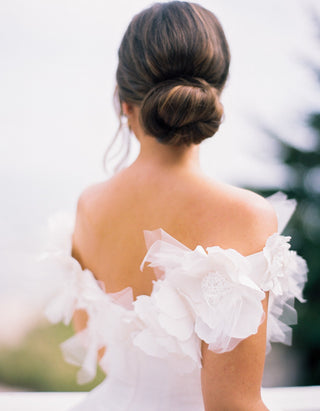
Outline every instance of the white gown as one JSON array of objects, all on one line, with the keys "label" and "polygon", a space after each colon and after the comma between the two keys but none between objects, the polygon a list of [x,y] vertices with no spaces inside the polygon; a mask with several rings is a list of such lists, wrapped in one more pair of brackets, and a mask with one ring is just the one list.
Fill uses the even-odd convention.
[{"label": "white gown", "polygon": [[57,215],[50,220],[51,245],[44,257],[54,262],[60,281],[60,288],[46,309],[46,314],[50,321],[69,324],[76,309],[86,309],[89,318],[86,329],[61,344],[66,361],[80,366],[77,382],[86,383],[96,376],[97,352],[102,347],[108,347],[99,363],[107,375],[106,379],[86,396],[85,400],[71,410],[76,411],[204,411],[200,381],[201,357],[201,340],[207,342],[211,350],[220,353],[232,350],[240,341],[257,332],[264,315],[261,302],[269,290],[269,307],[267,329],[267,351],[271,342],[291,343],[291,329],[289,325],[296,322],[296,313],[293,307],[294,297],[303,302],[302,291],[306,279],[307,269],[305,261],[290,249],[289,238],[280,234],[295,209],[295,201],[286,199],[285,195],[279,192],[268,198],[278,214],[279,231],[268,238],[262,251],[245,257],[235,250],[215,246],[204,249],[200,245],[192,251],[161,229],[144,232],[148,251],[141,265],[147,263],[154,268],[157,277],[150,296],[142,295],[133,301],[131,287],[114,294],[107,293],[87,268],[83,270],[77,260],[71,256],[71,239],[75,216]]}]

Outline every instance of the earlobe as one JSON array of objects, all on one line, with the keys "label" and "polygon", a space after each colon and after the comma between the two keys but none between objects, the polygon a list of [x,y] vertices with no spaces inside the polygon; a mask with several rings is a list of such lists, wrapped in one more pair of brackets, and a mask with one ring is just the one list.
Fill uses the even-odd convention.
[{"label": "earlobe", "polygon": [[126,116],[127,117],[129,117],[133,112],[133,105],[129,103],[125,102],[122,102],[121,104],[121,108],[122,114]]},{"label": "earlobe", "polygon": [[131,103],[126,102],[122,102],[121,105],[121,116],[123,116],[127,119],[125,119],[125,123],[127,124],[130,131],[132,131],[132,125],[136,122],[139,115],[139,112],[137,106]]}]

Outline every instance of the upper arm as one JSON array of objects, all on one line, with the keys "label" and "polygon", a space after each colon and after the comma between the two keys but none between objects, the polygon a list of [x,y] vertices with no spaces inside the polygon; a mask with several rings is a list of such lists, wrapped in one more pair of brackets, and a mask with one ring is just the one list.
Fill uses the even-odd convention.
[{"label": "upper arm", "polygon": [[[86,242],[88,241],[89,231],[90,222],[88,209],[90,198],[90,192],[87,188],[80,196],[77,203],[76,221],[75,222],[74,231],[72,237],[72,248],[71,253],[72,257],[76,259],[80,264],[83,270],[86,266],[85,261],[82,250],[85,249]],[[85,328],[87,323],[88,317],[87,313],[83,310],[76,310],[73,317],[73,325],[76,331],[80,331]]]},{"label": "upper arm", "polygon": [[94,243],[96,228],[97,224],[94,217],[95,216],[94,209],[97,187],[95,185],[89,187],[83,191],[79,197],[77,204],[76,218],[75,222],[74,231],[72,237],[72,256],[78,260],[83,269],[88,268],[88,264],[90,256],[94,250],[95,245]]},{"label": "upper arm", "polygon": [[[212,411],[228,410],[232,411],[239,410],[266,410],[261,402],[260,391],[265,359],[266,337],[266,315],[259,328],[258,332],[242,341],[231,351],[220,354],[215,353],[208,349],[208,345],[202,342],[202,361],[201,380],[203,397],[205,406],[205,410]],[[268,295],[263,302],[263,306],[265,313],[267,313]]]},{"label": "upper arm", "polygon": [[80,196],[77,203],[76,217],[73,235],[72,236],[72,256],[79,261],[79,262],[84,270],[81,254],[81,249],[85,240],[87,228],[88,210],[88,195],[86,190]]},{"label": "upper arm", "polygon": [[[202,369],[201,373],[202,389],[205,407],[207,411],[224,410],[267,410],[261,401],[260,390],[265,360],[268,293],[262,302],[264,313],[264,320],[260,325],[257,333],[243,340],[231,351],[219,354],[209,350],[206,344],[202,342]],[[275,211],[266,200],[257,196],[255,204],[246,206],[242,211],[242,217],[238,227],[241,244],[241,254],[249,255],[262,250],[268,237],[277,231],[277,219]]]}]

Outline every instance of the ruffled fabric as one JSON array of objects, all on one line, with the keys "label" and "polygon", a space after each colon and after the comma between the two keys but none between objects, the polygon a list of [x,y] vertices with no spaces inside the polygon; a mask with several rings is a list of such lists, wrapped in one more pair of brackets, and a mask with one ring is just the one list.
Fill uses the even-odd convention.
[{"label": "ruffled fabric", "polygon": [[295,297],[301,302],[305,302],[302,293],[304,285],[307,279],[307,265],[304,259],[297,255],[295,251],[290,250],[289,237],[285,237],[276,234],[269,238],[263,252],[267,267],[264,282],[261,286],[265,291],[270,291],[269,314],[267,329],[267,352],[271,350],[270,342],[279,342],[290,345],[292,338],[292,330],[289,326],[297,323],[297,315],[294,306]]},{"label": "ruffled fabric", "polygon": [[290,250],[290,241],[291,237],[280,234],[286,226],[292,215],[296,206],[296,200],[288,200],[285,194],[279,192],[267,198],[273,206],[278,216],[278,232],[269,237],[262,252],[249,256],[248,258],[252,267],[252,272],[255,277],[255,281],[262,290],[269,293],[267,332],[267,354],[271,349],[271,342],[277,342],[290,345],[292,341],[292,330],[290,326],[297,323],[297,314],[294,306],[295,298],[302,302],[306,302],[302,294],[304,286],[307,280],[307,276],[308,268],[305,260],[294,251]]},{"label": "ruffled fabric", "polygon": [[49,219],[49,244],[46,252],[41,255],[39,259],[54,262],[55,268],[60,275],[58,285],[53,297],[46,308],[45,314],[52,323],[62,322],[66,325],[70,324],[76,310],[85,310],[88,316],[87,327],[60,345],[65,359],[69,363],[81,367],[76,377],[79,384],[87,383],[95,377],[98,359],[98,351],[110,343],[127,344],[131,330],[129,325],[133,320],[133,297],[131,288],[127,288],[118,293],[106,294],[100,284],[94,277],[90,270],[82,268],[78,261],[71,256],[73,225],[74,227],[74,217],[67,214],[56,214]]},{"label": "ruffled fabric", "polygon": [[[87,328],[61,344],[67,362],[81,366],[78,376],[78,383],[86,383],[95,376],[99,350],[103,347],[116,347],[117,351],[128,352],[134,348],[140,350],[148,356],[157,357],[176,365],[176,371],[183,374],[201,368],[201,341],[205,341],[213,352],[222,353],[234,349],[240,341],[256,333],[264,317],[262,301],[269,291],[269,308],[267,329],[268,349],[271,342],[291,343],[291,325],[297,320],[293,304],[295,297],[303,302],[302,291],[306,279],[307,267],[305,261],[290,249],[289,237],[282,236],[279,232],[270,236],[261,252],[246,257],[232,249],[223,249],[217,246],[205,248],[199,246],[191,250],[161,229],[144,232],[148,250],[141,266],[141,271],[146,263],[154,269],[157,277],[150,296],[142,295],[133,301],[131,287],[114,294],[107,294],[89,270],[81,268],[80,264],[71,255],[72,237],[74,217],[58,214],[49,221],[51,236],[50,245],[43,258],[54,261],[62,277],[55,296],[46,308],[46,314],[50,321],[69,324],[76,310],[83,309],[88,313]],[[269,198],[278,215],[279,231],[284,228],[295,208],[295,202],[287,199],[284,194],[278,193]],[[100,363],[106,372],[108,364],[114,364],[107,351]]]},{"label": "ruffled fabric", "polygon": [[[144,261],[165,271],[166,288],[171,287],[176,293],[176,299],[179,299],[181,305],[184,304],[192,323],[191,327],[199,338],[209,344],[209,348],[219,353],[232,350],[240,340],[256,332],[263,316],[261,301],[266,296],[249,277],[250,267],[245,257],[233,249],[225,250],[219,247],[208,247],[206,252],[200,245],[193,251],[179,243],[161,229],[158,232],[159,239],[154,242],[149,249]],[[173,319],[176,314],[176,305],[167,305],[166,310],[166,316]],[[144,232],[148,242],[149,232]],[[158,294],[160,289],[155,289],[153,294]],[[152,232],[153,238],[155,238],[155,232]]]},{"label": "ruffled fabric", "polygon": [[[233,249],[224,250],[219,247],[208,247],[205,251],[200,245],[194,250],[190,250],[161,229],[150,232],[145,231],[146,244],[150,245],[142,264],[148,261],[150,266],[156,268],[176,291],[183,300],[187,301],[194,324],[194,331],[199,338],[209,344],[209,349],[217,353],[221,353],[233,350],[240,341],[256,333],[264,317],[261,301],[265,298],[265,292],[269,292],[267,335],[267,351],[270,351],[270,342],[290,344],[292,331],[289,326],[296,323],[297,316],[294,307],[295,298],[303,302],[302,291],[307,278],[307,266],[305,260],[290,249],[290,238],[280,234],[290,219],[296,207],[296,201],[287,199],[285,194],[279,192],[267,198],[276,211],[278,219],[278,232],[269,237],[264,248],[261,252],[245,257]],[[169,315],[174,316],[174,309]]]},{"label": "ruffled fabric", "polygon": [[196,368],[201,366],[200,342],[194,333],[194,326],[188,306],[181,298],[177,290],[166,280],[160,280],[155,282],[153,291],[150,297],[145,295],[139,296],[134,303],[135,312],[140,321],[141,325],[137,331],[133,339],[133,344],[141,349],[148,355],[164,359],[176,365],[177,372],[184,374],[192,371]]}]

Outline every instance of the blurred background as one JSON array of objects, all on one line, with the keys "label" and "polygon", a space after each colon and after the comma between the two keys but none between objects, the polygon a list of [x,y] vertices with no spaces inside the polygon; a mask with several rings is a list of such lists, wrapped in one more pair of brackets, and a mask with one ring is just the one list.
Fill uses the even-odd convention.
[{"label": "blurred background", "polygon": [[[117,50],[123,34],[133,15],[150,4],[145,0],[107,2],[102,0],[0,0],[0,183],[1,187],[0,252],[0,390],[70,391],[90,389],[104,377],[100,371],[92,384],[84,386],[76,385],[76,369],[64,363],[58,345],[72,334],[72,328],[61,325],[49,325],[43,317],[43,308],[50,293],[51,277],[35,263],[46,237],[46,227],[49,216],[60,210],[74,212],[78,196],[86,186],[107,178],[102,163],[103,154],[117,127],[117,119],[112,102],[117,61]],[[320,385],[320,63],[320,2],[315,0],[241,0],[204,0],[199,3],[212,10],[222,22],[231,48],[232,61],[229,81],[224,92],[225,120],[218,134],[203,144],[201,155],[202,165],[207,174],[227,182],[252,189],[266,196],[280,189],[298,200],[299,207],[285,233],[293,236],[293,248],[307,260],[310,271],[308,284],[305,290],[306,304],[297,304],[299,324],[294,326],[293,347],[275,346],[267,358],[264,386]],[[132,160],[138,149],[136,144],[131,155]]]}]

